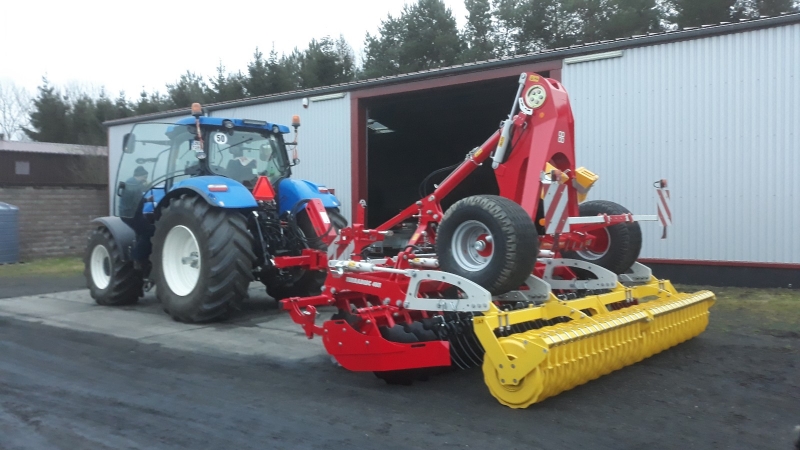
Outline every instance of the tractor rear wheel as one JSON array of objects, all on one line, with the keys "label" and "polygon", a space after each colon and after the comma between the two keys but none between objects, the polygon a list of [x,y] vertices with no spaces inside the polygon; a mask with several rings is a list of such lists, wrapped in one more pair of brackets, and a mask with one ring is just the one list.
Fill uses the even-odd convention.
[{"label": "tractor rear wheel", "polygon": [[[577,259],[596,264],[618,274],[625,273],[633,264],[639,256],[642,244],[642,236],[639,222],[617,224],[609,227],[597,229],[588,233],[592,235],[592,242],[586,249],[574,252],[566,251],[561,254],[566,258]],[[584,202],[580,206],[580,216],[595,216],[601,214],[613,215],[630,214],[629,210],[618,204],[610,201],[597,200]]]},{"label": "tractor rear wheel", "polygon": [[136,303],[143,294],[143,280],[141,274],[133,268],[133,261],[124,261],[122,251],[117,245],[109,230],[104,227],[99,227],[91,232],[89,239],[86,253],[84,257],[85,268],[84,273],[90,293],[98,305],[117,306]]},{"label": "tractor rear wheel", "polygon": [[240,302],[247,298],[249,284],[253,279],[252,270],[255,257],[253,249],[253,238],[247,227],[246,219],[241,213],[212,207],[203,199],[197,196],[183,195],[171,200],[156,223],[152,260],[157,295],[165,311],[175,320],[189,323],[210,321],[224,317],[231,309],[239,308]]},{"label": "tractor rear wheel", "polygon": [[533,271],[538,253],[538,234],[531,218],[521,206],[501,196],[480,195],[465,198],[452,205],[445,214],[438,228],[436,240],[436,246],[440,266],[442,270],[462,276],[480,285],[496,296],[519,288]]}]

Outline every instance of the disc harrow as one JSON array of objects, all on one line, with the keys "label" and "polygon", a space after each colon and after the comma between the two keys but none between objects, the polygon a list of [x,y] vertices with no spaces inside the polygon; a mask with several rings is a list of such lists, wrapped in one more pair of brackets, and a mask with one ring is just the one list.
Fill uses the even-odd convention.
[{"label": "disc harrow", "polygon": [[[643,240],[639,223],[658,220],[656,215],[636,215],[609,201],[586,201],[587,195],[598,176],[574,165],[573,120],[566,91],[557,81],[523,72],[511,113],[494,135],[475,149],[431,192],[376,229],[364,226],[366,203],[362,201],[356,208],[353,224],[327,239],[328,253],[314,258],[327,261],[328,274],[320,296],[284,298],[282,306],[310,337],[320,336],[328,353],[346,370],[372,373],[389,383],[404,384],[447,370],[481,368],[489,391],[502,405],[522,409],[654,355],[704,332],[715,295],[708,291],[681,293],[667,280],[659,279],[637,261]],[[460,199],[444,212],[440,202],[480,165],[492,162],[501,195],[480,195]],[[380,255],[379,246],[386,237],[406,231],[411,223],[416,224],[400,251]],[[316,324],[317,307],[332,306],[338,310],[330,320]],[[655,188],[664,189],[667,181],[660,180]]]}]

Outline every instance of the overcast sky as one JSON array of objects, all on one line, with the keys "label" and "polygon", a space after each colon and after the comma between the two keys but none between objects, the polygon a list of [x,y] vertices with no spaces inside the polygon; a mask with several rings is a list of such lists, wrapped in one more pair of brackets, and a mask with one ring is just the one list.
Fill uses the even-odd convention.
[{"label": "overcast sky", "polygon": [[[278,53],[289,53],[295,47],[303,50],[311,39],[342,34],[358,55],[361,51],[366,31],[375,34],[382,19],[389,13],[398,16],[405,3],[413,4],[414,0],[273,1],[269,0],[197,1],[149,0],[124,1],[54,0],[10,0],[3,3],[0,18],[0,82],[11,81],[34,92],[44,74],[57,86],[77,85],[97,89],[103,85],[112,97],[123,89],[130,98],[144,88],[149,92],[157,89],[164,94],[166,83],[174,81],[187,69],[207,77],[213,75],[220,59],[228,71],[245,70],[256,46],[266,55],[274,45]],[[462,0],[444,0],[455,16],[460,29],[465,21],[466,11]]]}]

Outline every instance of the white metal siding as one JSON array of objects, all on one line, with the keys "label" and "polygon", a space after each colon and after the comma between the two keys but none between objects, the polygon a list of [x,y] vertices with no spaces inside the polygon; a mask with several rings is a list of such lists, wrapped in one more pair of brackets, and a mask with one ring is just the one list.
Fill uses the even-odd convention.
[{"label": "white metal siding", "polygon": [[800,263],[800,239],[794,226],[800,223],[800,191],[796,173],[800,167],[800,112],[800,24],[625,50],[623,57],[564,65],[562,82],[569,92],[576,121],[577,162],[601,176],[589,199],[608,199],[622,204],[638,214],[656,214],[656,194],[652,185],[657,179],[668,178],[672,196],[673,223],[667,240],[660,240],[660,224],[643,222],[644,240],[642,257],[649,258],[786,263]]},{"label": "white metal siding", "polygon": [[[350,108],[349,93],[342,98],[309,102],[309,107],[303,108],[301,99],[288,100],[212,111],[211,116],[219,117],[244,118],[269,121],[289,126],[293,115],[299,115],[301,119],[299,130],[298,149],[300,164],[292,168],[293,178],[304,179],[335,189],[335,194],[342,204],[342,213],[351,223],[351,205]],[[293,138],[293,128],[291,133],[284,137],[290,142]]]}]

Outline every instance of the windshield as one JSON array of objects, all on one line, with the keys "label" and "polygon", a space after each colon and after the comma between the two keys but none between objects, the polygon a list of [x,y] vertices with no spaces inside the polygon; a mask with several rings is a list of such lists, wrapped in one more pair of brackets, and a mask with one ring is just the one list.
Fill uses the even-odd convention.
[{"label": "windshield", "polygon": [[168,131],[175,131],[175,125],[163,123],[143,123],[134,126],[124,143],[123,152],[118,169],[115,187],[116,191],[114,206],[115,214],[121,217],[132,217],[136,214],[139,203],[144,193],[148,191],[153,185],[162,186],[165,179],[168,175],[168,158],[170,151],[174,146],[183,144],[187,145],[191,135],[185,132],[183,136],[168,136]]},{"label": "windshield", "polygon": [[209,159],[209,166],[214,173],[228,177],[240,182],[248,188],[252,188],[259,176],[267,176],[272,184],[285,175],[288,169],[288,163],[282,135],[271,133],[267,131],[255,131],[236,129],[225,129],[221,128],[210,132],[207,144]]}]

